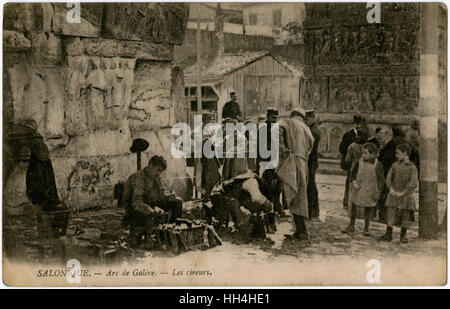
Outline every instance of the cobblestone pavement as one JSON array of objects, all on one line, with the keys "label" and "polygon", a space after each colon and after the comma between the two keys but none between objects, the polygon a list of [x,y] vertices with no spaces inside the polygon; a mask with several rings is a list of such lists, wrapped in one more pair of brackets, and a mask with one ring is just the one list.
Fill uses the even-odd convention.
[{"label": "cobblestone pavement", "polygon": [[[400,229],[394,228],[393,239],[392,243],[380,242],[375,239],[384,234],[387,225],[372,221],[370,227],[371,238],[362,235],[364,220],[357,220],[355,234],[351,236],[341,232],[349,222],[347,211],[343,209],[342,200],[344,193],[345,176],[332,175],[318,175],[317,179],[320,203],[320,219],[309,222],[308,226],[311,237],[310,246],[300,245],[296,242],[283,241],[281,248],[270,249],[277,254],[288,254],[303,258],[312,258],[325,255],[337,256],[342,255],[354,257],[362,256],[366,257],[391,256],[401,256],[405,255],[416,256],[420,255],[429,256],[446,256],[446,234],[441,234],[437,240],[424,240],[418,238],[418,220],[416,212],[416,219],[408,231],[409,244],[399,244]],[[440,185],[439,206],[439,223],[442,220],[446,206],[446,185]],[[290,229],[292,225],[290,218],[281,218],[279,225],[279,230],[284,232]]]}]

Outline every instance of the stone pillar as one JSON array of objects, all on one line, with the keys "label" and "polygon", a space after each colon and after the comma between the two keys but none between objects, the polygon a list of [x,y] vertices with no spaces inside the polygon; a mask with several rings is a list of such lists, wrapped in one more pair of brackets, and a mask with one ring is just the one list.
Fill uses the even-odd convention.
[{"label": "stone pillar", "polygon": [[438,133],[439,95],[438,58],[438,15],[439,3],[421,3],[421,41],[420,64],[420,98],[419,107],[421,136],[423,140],[421,144],[420,155],[419,207],[419,237],[428,239],[433,238],[437,238],[438,228],[438,213],[437,209],[438,201]]}]

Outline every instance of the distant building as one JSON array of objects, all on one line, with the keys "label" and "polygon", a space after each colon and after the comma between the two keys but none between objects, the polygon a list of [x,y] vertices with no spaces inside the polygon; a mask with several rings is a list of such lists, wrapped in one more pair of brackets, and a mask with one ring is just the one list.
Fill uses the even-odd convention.
[{"label": "distant building", "polygon": [[275,39],[275,44],[282,45],[289,43],[294,44],[302,42],[302,34],[301,27],[306,15],[305,7],[304,3],[244,3],[242,7],[244,25],[248,28],[254,26],[267,27],[272,29],[272,35]]},{"label": "distant building", "polygon": [[[216,12],[217,8],[215,3],[189,3],[189,22],[196,22],[198,21],[203,22],[214,22],[216,17]],[[242,10],[236,9],[227,9],[222,6],[221,12],[224,18],[224,22],[238,24],[243,24]]]},{"label": "distant building", "polygon": [[[259,114],[264,113],[267,107],[272,106],[278,107],[281,112],[291,110],[299,105],[299,86],[303,73],[302,67],[292,65],[285,60],[274,56],[267,52],[260,51],[258,52],[251,52],[224,54],[209,61],[204,61],[199,68],[196,64],[185,69],[185,87],[186,101],[190,106],[191,115],[200,113],[205,114],[215,114],[215,118],[220,121],[222,107],[229,99],[229,89],[235,89],[243,116],[247,119],[255,119]],[[197,100],[197,87],[199,80],[202,88],[202,109],[200,112]]]}]

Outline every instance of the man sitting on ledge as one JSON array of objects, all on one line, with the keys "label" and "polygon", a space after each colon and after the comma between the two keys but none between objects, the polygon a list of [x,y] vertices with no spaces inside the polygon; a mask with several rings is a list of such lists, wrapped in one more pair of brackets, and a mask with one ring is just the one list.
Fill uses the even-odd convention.
[{"label": "man sitting on ledge", "polygon": [[130,237],[132,246],[138,246],[142,245],[148,249],[153,249],[153,243],[152,236],[154,229],[160,222],[165,214],[169,217],[168,221],[173,224],[176,219],[182,217],[182,200],[176,197],[173,193],[167,195],[160,178],[161,174],[167,167],[167,163],[163,157],[155,155],[149,161],[148,166],[143,169],[138,171],[130,176],[125,185],[123,198],[127,212],[127,217],[130,228]]}]

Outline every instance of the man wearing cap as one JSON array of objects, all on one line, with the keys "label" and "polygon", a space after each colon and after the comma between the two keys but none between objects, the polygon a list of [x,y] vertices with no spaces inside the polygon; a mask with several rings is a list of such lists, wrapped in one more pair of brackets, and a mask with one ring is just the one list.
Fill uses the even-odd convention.
[{"label": "man wearing cap", "polygon": [[[247,173],[248,167],[247,156],[245,152],[248,147],[248,143],[245,135],[240,135],[239,138],[243,138],[245,141],[244,153],[240,153],[241,149],[237,148],[238,139],[238,135],[242,133],[230,128],[226,125],[229,123],[234,123],[237,121],[232,118],[224,118],[223,121],[224,139],[223,144],[224,157],[222,161],[223,162],[222,175],[222,180],[229,180],[239,175]],[[228,140],[234,140],[234,149],[227,149]]]},{"label": "man wearing cap", "polygon": [[349,185],[350,185],[349,180],[350,179],[349,175],[351,167],[347,165],[345,160],[348,148],[356,139],[358,129],[361,130],[362,126],[362,116],[357,114],[353,116],[353,128],[344,134],[339,146],[339,151],[341,155],[341,168],[346,171],[347,175],[343,205],[344,209],[347,209],[348,205]]},{"label": "man wearing cap", "polygon": [[314,110],[309,110],[305,112],[306,116],[305,122],[309,127],[314,138],[314,142],[313,147],[308,159],[308,184],[307,188],[308,196],[308,211],[310,220],[319,217],[319,203],[318,192],[316,184],[315,177],[316,171],[318,167],[318,147],[321,137],[321,133],[316,121]]},{"label": "man wearing cap", "polygon": [[[215,185],[219,182],[220,178],[219,170],[220,166],[219,160],[216,156],[209,158],[206,156],[202,156],[200,160],[201,164],[201,188],[202,198],[206,201],[208,200],[212,190]],[[208,141],[211,143],[211,150],[215,150],[214,143],[213,139],[211,137],[212,134],[204,137],[202,141],[202,149],[204,149],[205,145]],[[215,123],[215,118],[211,115],[204,114],[203,119],[205,123],[205,126],[212,123]]]},{"label": "man wearing cap", "polygon": [[300,240],[309,240],[305,222],[308,217],[307,184],[308,172],[308,158],[313,148],[314,142],[314,138],[309,127],[305,123],[305,111],[301,108],[296,108],[291,113],[290,118],[286,124],[286,134],[280,134],[280,163],[277,169],[277,173],[283,181],[283,187],[290,212],[292,213],[296,230],[293,235],[285,235],[289,238],[294,238]]},{"label": "man wearing cap", "polygon": [[236,93],[233,89],[230,92],[230,94],[231,100],[225,103],[225,104],[222,110],[222,119],[229,118],[241,121],[242,119],[239,103],[238,105]]},{"label": "man wearing cap", "polygon": [[182,214],[182,201],[173,194],[166,194],[166,192],[160,178],[161,174],[167,167],[167,163],[163,157],[155,155],[149,161],[148,166],[138,171],[130,176],[127,181],[124,188],[124,201],[129,219],[130,231],[130,235],[132,246],[138,246],[143,245],[148,249],[152,249],[153,245],[152,236],[154,229],[158,223],[158,217],[166,212],[170,212],[170,218],[169,222],[174,223]]},{"label": "man wearing cap", "polygon": [[[273,203],[275,212],[280,213],[282,211],[279,197],[281,193],[281,181],[277,175],[274,168],[270,169],[263,169],[261,178],[262,186],[262,193]],[[276,123],[279,114],[276,108],[268,107],[266,114],[266,121],[259,127],[258,138],[258,148],[261,142],[260,137],[260,130],[267,132],[265,139],[266,144],[265,147],[270,153],[271,147],[271,129],[274,123]],[[260,173],[261,167],[261,163],[270,160],[261,158],[259,151],[258,150],[257,165],[257,171],[255,171],[257,175],[261,175]]]}]

